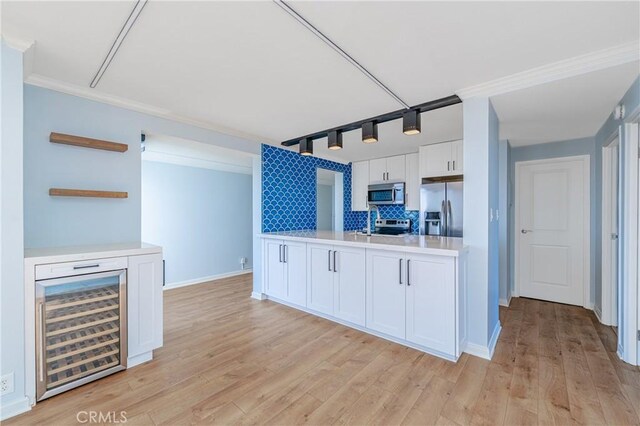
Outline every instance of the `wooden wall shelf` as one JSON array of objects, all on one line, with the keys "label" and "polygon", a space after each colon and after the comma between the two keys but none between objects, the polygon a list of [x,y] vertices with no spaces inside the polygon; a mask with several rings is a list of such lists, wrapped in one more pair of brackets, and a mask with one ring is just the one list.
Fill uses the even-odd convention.
[{"label": "wooden wall shelf", "polygon": [[113,142],[70,135],[52,132],[50,135],[50,142],[53,143],[69,145],[88,148],[119,152],[126,152],[128,149],[128,145],[120,143]]},{"label": "wooden wall shelf", "polygon": [[128,198],[128,192],[110,191],[85,190],[73,189],[51,188],[49,191],[50,196],[78,197],[108,198],[117,198],[119,199]]}]

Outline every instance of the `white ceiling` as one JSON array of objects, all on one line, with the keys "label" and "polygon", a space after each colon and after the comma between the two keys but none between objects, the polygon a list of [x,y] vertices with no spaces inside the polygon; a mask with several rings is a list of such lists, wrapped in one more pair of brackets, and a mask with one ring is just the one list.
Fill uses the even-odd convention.
[{"label": "white ceiling", "polygon": [[[2,33],[13,38],[36,42],[33,74],[93,92],[144,104],[215,127],[230,128],[263,142],[274,143],[400,108],[394,100],[272,2],[170,2],[150,0],[96,90],[87,87],[135,2],[2,2]],[[289,3],[300,13],[344,49],[411,105],[454,94],[457,90],[575,56],[639,40],[639,2],[292,2]],[[402,136],[398,122],[380,126],[381,143],[370,145],[359,143],[359,131],[345,134],[345,150],[330,153],[335,158],[348,161],[414,151],[417,145],[461,138],[461,108],[457,106],[423,115],[424,133],[419,136]],[[516,113],[526,114],[531,107],[514,98],[512,110],[507,96],[496,109],[520,140],[540,138],[520,134],[528,130]],[[619,92],[619,85],[606,86],[607,78],[596,81],[609,96],[589,98],[594,109],[611,110],[610,98]],[[542,136],[553,139],[584,133],[591,116],[583,116],[575,130],[569,124]],[[554,117],[566,114],[553,90],[546,98],[545,112]],[[314,148],[322,155],[321,141],[317,141]]]}]

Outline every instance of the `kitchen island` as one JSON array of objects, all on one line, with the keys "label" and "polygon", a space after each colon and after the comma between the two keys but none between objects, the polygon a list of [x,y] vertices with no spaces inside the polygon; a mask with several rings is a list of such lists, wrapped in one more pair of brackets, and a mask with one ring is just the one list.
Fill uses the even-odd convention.
[{"label": "kitchen island", "polygon": [[402,236],[364,235],[354,232],[310,231],[262,233],[262,293],[269,299],[343,324],[377,336],[451,360],[456,361],[466,346],[466,249],[460,238],[447,238],[412,235]]}]

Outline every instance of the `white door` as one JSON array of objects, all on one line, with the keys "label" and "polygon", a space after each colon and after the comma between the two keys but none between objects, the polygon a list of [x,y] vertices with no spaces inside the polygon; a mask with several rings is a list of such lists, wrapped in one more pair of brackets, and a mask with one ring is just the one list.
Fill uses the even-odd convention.
[{"label": "white door", "polygon": [[392,181],[405,181],[406,177],[406,173],[405,169],[406,167],[405,160],[405,155],[400,155],[398,156],[389,157],[386,159],[387,175],[387,180]]},{"label": "white door", "polygon": [[333,316],[333,288],[334,284],[333,259],[333,255],[332,246],[319,244],[307,244],[307,252],[309,264],[308,269],[307,308]]},{"label": "white door", "polygon": [[584,292],[585,284],[589,282],[588,265],[588,238],[589,194],[589,158],[585,156],[516,163],[516,223],[515,234],[517,249],[516,258],[518,269],[517,276],[520,296],[584,306],[586,300]]},{"label": "white door", "polygon": [[365,326],[365,249],[345,247],[334,247],[336,254],[334,268],[334,315],[343,320],[348,321],[361,326]]},{"label": "white door", "polygon": [[162,346],[163,342],[163,292],[162,285],[163,281],[162,254],[153,254],[151,255],[132,256],[128,258],[127,287],[128,359]]},{"label": "white door", "polygon": [[371,183],[382,182],[387,180],[386,176],[387,168],[387,161],[386,157],[381,159],[375,159],[369,161],[369,182]]},{"label": "white door", "polygon": [[371,329],[380,332],[399,338],[405,339],[405,285],[404,258],[403,253],[398,252],[371,250],[367,249],[366,254],[366,326]]},{"label": "white door", "polygon": [[451,168],[451,143],[440,143],[438,144],[428,145],[420,148],[420,163],[422,175],[421,177],[430,177],[447,175],[452,173]]},{"label": "white door", "polygon": [[306,281],[307,269],[306,244],[297,242],[285,241],[283,252],[283,259],[286,273],[287,289],[287,301],[306,307]]},{"label": "white door", "polygon": [[451,171],[455,174],[463,174],[463,143],[462,139],[457,141],[451,142]]},{"label": "white door", "polygon": [[428,347],[453,356],[456,356],[456,336],[455,263],[453,258],[441,256],[430,256],[410,255],[407,260],[406,322],[406,339],[417,344]]},{"label": "white door", "polygon": [[405,205],[405,210],[419,210],[420,198],[420,185],[421,183],[419,173],[419,166],[418,153],[406,154],[406,182]]},{"label": "white door", "polygon": [[369,161],[362,161],[352,163],[352,211],[366,211],[368,207],[367,198],[368,194],[369,174]]},{"label": "white door", "polygon": [[265,265],[266,269],[265,280],[265,290],[268,295],[285,300],[287,297],[287,290],[284,264],[282,256],[282,252],[283,242],[278,240],[264,240],[265,254]]}]

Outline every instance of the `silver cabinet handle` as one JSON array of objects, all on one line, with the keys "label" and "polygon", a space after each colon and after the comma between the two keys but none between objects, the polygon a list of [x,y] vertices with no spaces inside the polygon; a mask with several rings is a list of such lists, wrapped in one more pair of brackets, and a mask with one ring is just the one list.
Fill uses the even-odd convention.
[{"label": "silver cabinet handle", "polygon": [[402,267],[403,259],[399,259],[399,284],[401,285],[403,284],[402,277]]},{"label": "silver cabinet handle", "polygon": [[331,254],[332,250],[328,250],[328,271],[329,271],[333,270],[331,268]]},{"label": "silver cabinet handle", "polygon": [[407,259],[407,286],[410,286],[410,259]]},{"label": "silver cabinet handle", "polygon": [[522,234],[526,234],[532,232],[533,232],[533,230],[523,229],[521,231]]},{"label": "silver cabinet handle", "polygon": [[283,262],[282,257],[282,246],[284,245],[280,244],[279,247],[279,262],[281,263]]},{"label": "silver cabinet handle", "polygon": [[283,261],[284,263],[288,263],[288,247],[285,243],[285,245],[283,245]]},{"label": "silver cabinet handle", "polygon": [[336,255],[337,251],[333,251],[333,272],[337,272],[336,259]]},{"label": "silver cabinet handle", "polygon": [[456,170],[455,161],[454,159],[452,162],[453,166],[453,170]]},{"label": "silver cabinet handle", "polygon": [[91,264],[89,265],[74,266],[73,269],[75,270],[91,268],[95,268],[100,266],[100,264]]},{"label": "silver cabinet handle", "polygon": [[447,161],[447,170],[450,171],[450,161]]},{"label": "silver cabinet handle", "polygon": [[42,383],[44,380],[44,368],[46,362],[45,357],[45,334],[46,330],[45,328],[44,307],[44,303],[41,302],[39,305],[39,328],[40,332],[39,351],[40,361],[38,366],[39,368],[39,379]]}]

